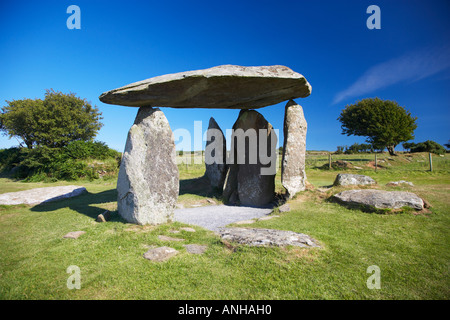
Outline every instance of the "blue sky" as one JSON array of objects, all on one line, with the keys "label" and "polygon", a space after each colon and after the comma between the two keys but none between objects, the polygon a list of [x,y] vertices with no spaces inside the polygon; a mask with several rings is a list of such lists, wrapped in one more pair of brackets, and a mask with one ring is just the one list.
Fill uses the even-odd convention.
[{"label": "blue sky", "polygon": [[[310,97],[295,100],[303,107],[308,124],[307,150],[335,150],[337,145],[350,145],[355,142],[363,142],[365,138],[341,135],[340,123],[336,120],[344,106],[368,97],[394,100],[418,117],[418,127],[415,132],[415,142],[434,140],[444,145],[449,140],[450,104],[450,0],[410,1],[347,0],[287,1],[248,1],[242,0],[212,1],[80,1],[23,1],[0,1],[0,106],[6,105],[5,100],[29,98],[44,98],[45,89],[51,88],[64,92],[73,92],[97,106],[103,114],[103,127],[96,138],[121,152],[124,147],[127,134],[138,109],[104,104],[97,99],[101,93],[133,82],[164,74],[207,68],[224,64],[251,66],[282,64],[304,75],[313,87]],[[224,131],[232,127],[240,110],[169,109],[162,108],[173,130],[184,128],[193,132],[195,121],[203,121],[203,130],[207,129],[209,117],[213,116]],[[281,142],[285,102],[257,110],[280,131]],[[381,8],[381,29],[368,30],[366,8],[373,3]],[[81,30],[66,28],[67,9],[72,4],[81,8]],[[0,149],[18,144],[16,140],[1,136]]]}]

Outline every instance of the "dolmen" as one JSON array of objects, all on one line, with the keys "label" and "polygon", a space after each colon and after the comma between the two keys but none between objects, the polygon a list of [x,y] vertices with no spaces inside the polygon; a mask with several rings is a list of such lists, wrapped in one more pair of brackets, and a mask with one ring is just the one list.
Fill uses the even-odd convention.
[{"label": "dolmen", "polygon": [[263,207],[269,205],[274,199],[277,149],[276,144],[277,138],[274,128],[256,109],[288,101],[285,108],[283,153],[282,158],[282,182],[288,197],[292,197],[298,192],[304,190],[306,181],[305,168],[306,134],[307,126],[302,107],[292,100],[309,96],[312,88],[305,77],[287,67],[278,65],[251,67],[223,65],[207,69],[158,76],[105,92],[98,98],[105,103],[139,108],[135,121],[128,134],[117,184],[119,214],[129,222],[140,224],[161,224],[172,220],[179,189],[179,176],[177,167],[174,138],[168,122],[160,108],[202,108],[241,109],[233,128],[230,154],[227,156],[225,136],[213,117],[209,123],[205,153],[206,174],[213,187],[223,190],[224,201],[229,204]]}]

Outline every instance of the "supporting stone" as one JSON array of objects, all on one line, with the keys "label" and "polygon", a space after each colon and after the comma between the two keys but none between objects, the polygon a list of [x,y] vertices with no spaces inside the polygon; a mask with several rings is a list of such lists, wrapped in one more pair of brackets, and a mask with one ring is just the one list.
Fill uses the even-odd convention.
[{"label": "supporting stone", "polygon": [[226,139],[222,131],[217,123],[213,117],[211,117],[209,122],[209,126],[207,132],[207,140],[205,150],[205,163],[206,169],[205,174],[208,178],[210,182],[212,187],[222,190],[223,188],[228,168],[226,162]]},{"label": "supporting stone", "polygon": [[172,220],[179,189],[179,175],[176,160],[174,137],[164,113],[157,108],[147,107],[140,107],[134,123],[129,132],[120,168],[117,186],[118,196],[118,212],[128,222],[140,224],[161,224]]},{"label": "supporting stone", "polygon": [[284,138],[282,162],[282,173],[281,178],[282,184],[286,190],[289,198],[292,198],[297,192],[305,190],[306,176],[305,170],[306,152],[306,143],[307,123],[305,119],[302,107],[294,102],[293,100],[290,100],[285,107],[284,131]]},{"label": "supporting stone", "polygon": [[259,207],[268,205],[274,198],[276,166],[276,148],[277,136],[272,126],[261,114],[254,110],[241,110],[238,118],[233,127],[230,156],[228,160],[230,166],[224,191],[224,200],[230,204],[238,204],[246,206],[254,206]]}]

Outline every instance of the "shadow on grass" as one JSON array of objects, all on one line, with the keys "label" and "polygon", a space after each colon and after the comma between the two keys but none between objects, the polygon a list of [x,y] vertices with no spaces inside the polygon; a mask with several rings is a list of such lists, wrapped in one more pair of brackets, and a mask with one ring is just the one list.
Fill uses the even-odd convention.
[{"label": "shadow on grass", "polygon": [[[113,202],[117,200],[117,189],[112,189],[97,193],[93,193],[87,192],[79,196],[73,198],[44,203],[34,206],[29,210],[36,212],[48,212],[55,211],[60,209],[67,208],[85,215],[95,220],[99,214],[103,213],[106,209],[96,206],[96,205]],[[111,219],[108,221],[127,223],[118,213],[116,209],[115,211],[111,211]]]}]

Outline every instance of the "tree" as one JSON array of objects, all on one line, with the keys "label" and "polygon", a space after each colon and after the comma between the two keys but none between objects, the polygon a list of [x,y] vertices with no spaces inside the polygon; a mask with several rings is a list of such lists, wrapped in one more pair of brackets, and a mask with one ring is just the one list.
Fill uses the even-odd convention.
[{"label": "tree", "polygon": [[448,143],[444,144],[444,146],[448,149],[450,149],[450,141],[449,139]]},{"label": "tree", "polygon": [[364,99],[352,105],[347,105],[341,113],[338,119],[341,123],[342,133],[348,135],[365,136],[368,143],[372,144],[374,149],[382,149],[387,148],[391,155],[395,155],[395,147],[401,142],[414,139],[413,132],[417,127],[416,123],[417,117],[412,117],[409,111],[406,111],[403,107],[399,106],[397,102],[376,98],[374,99]]},{"label": "tree", "polygon": [[94,107],[84,99],[79,98],[73,93],[65,94],[53,90],[46,90],[45,99],[30,99],[7,101],[8,105],[2,108],[2,112],[0,115],[0,130],[10,137],[20,137],[29,149],[36,145],[45,146],[52,148],[58,148],[66,146],[72,141],[91,141],[96,135],[98,131],[103,125],[100,121],[102,119],[101,114],[95,106]]}]

